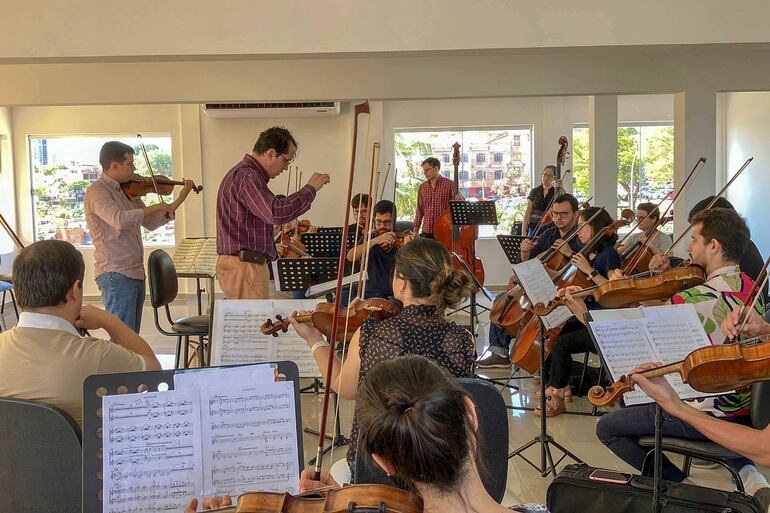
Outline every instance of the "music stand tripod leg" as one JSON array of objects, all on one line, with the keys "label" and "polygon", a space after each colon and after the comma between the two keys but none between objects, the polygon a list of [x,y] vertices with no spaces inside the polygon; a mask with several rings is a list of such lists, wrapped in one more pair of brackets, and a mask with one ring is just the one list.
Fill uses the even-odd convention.
[{"label": "music stand tripod leg", "polygon": [[[350,440],[341,434],[341,427],[340,416],[336,414],[333,436],[324,434],[325,438],[331,442],[323,451],[323,455],[325,455],[334,448],[344,446],[349,444]],[[333,408],[338,412],[338,397],[336,393],[332,391],[331,393],[333,401]],[[306,433],[320,436],[320,433],[316,430],[312,430],[307,427],[302,430]],[[315,465],[316,457],[312,457],[308,462],[309,465]]]},{"label": "music stand tripod leg", "polygon": [[[554,440],[552,436],[548,435],[547,426],[545,384],[545,380],[542,376],[542,372],[545,362],[545,347],[546,341],[545,337],[546,330],[541,317],[539,317],[540,327],[540,362],[541,366],[540,393],[540,409],[541,413],[540,434],[522,446],[509,453],[509,459],[517,456],[521,458],[535,469],[540,472],[542,477],[545,477],[552,472],[556,476],[556,465],[565,458],[568,457],[578,463],[583,463],[583,461]],[[540,464],[536,465],[522,453],[527,449],[537,444],[540,444]],[[551,452],[550,445],[553,445],[564,454],[555,464]]]}]

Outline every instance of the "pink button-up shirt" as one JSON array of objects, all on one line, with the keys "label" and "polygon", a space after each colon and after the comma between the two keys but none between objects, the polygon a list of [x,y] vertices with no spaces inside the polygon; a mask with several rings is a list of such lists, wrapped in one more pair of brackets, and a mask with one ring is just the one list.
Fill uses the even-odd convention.
[{"label": "pink button-up shirt", "polygon": [[150,230],[158,228],[173,218],[167,219],[163,212],[157,212],[145,222],[143,210],[146,206],[140,198],[129,199],[122,190],[119,183],[103,172],[99,179],[86,189],[84,211],[87,223],[94,245],[94,264],[96,277],[107,272],[118,272],[129,278],[143,280],[145,276],[143,261],[143,245],[141,233],[142,226]]}]

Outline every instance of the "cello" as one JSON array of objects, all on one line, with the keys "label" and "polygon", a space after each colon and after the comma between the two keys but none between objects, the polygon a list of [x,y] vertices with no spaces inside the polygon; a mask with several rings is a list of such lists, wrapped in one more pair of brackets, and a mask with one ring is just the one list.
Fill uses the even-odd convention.
[{"label": "cello", "polygon": [[[470,225],[460,226],[452,224],[451,213],[448,207],[434,224],[433,232],[435,240],[442,244],[451,253],[456,252],[467,262],[478,282],[483,285],[485,277],[483,264],[481,260],[475,256],[475,242],[478,238],[478,226]],[[454,142],[452,160],[454,168],[453,179],[453,193],[457,194],[459,190],[460,143]],[[455,260],[455,266],[461,270],[460,264]]]}]

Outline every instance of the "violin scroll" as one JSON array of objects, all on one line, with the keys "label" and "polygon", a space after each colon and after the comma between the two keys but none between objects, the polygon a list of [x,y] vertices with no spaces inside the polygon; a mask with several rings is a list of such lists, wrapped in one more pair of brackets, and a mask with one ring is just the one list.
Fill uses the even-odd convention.
[{"label": "violin scroll", "polygon": [[588,393],[588,399],[593,405],[598,407],[611,406],[624,394],[634,390],[634,385],[628,376],[622,376],[619,380],[606,389],[601,386],[593,386]]},{"label": "violin scroll", "polygon": [[260,330],[262,334],[267,335],[271,335],[274,337],[278,337],[279,332],[286,333],[288,332],[288,328],[290,324],[289,320],[283,318],[279,315],[276,315],[276,320],[274,321],[271,319],[266,320],[262,325]]}]

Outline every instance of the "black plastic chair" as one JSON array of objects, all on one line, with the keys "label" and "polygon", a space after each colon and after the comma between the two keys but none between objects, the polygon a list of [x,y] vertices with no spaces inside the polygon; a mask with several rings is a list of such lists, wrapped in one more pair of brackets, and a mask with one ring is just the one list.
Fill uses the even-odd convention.
[{"label": "black plastic chair", "polygon": [[[206,315],[189,316],[175,320],[171,319],[169,304],[176,299],[178,292],[178,278],[174,264],[170,256],[164,250],[158,249],[151,253],[148,259],[148,269],[150,298],[153,309],[155,325],[161,334],[177,337],[175,368],[179,368],[182,343],[184,338],[184,356],[183,365],[186,369],[189,365],[189,357],[190,337],[198,337],[197,348],[199,365],[203,367],[210,363],[211,344],[206,342],[205,337],[210,340],[210,317]],[[161,326],[158,310],[164,307],[167,321],[171,326],[171,331],[167,331]]]},{"label": "black plastic chair", "polygon": [[[685,456],[683,472],[689,477],[693,457],[719,464],[731,474],[739,492],[745,492],[744,485],[736,469],[728,461],[742,456],[713,442],[706,440],[702,441],[676,437],[663,436],[662,441],[662,450]],[[770,382],[766,381],[752,385],[751,407],[750,411],[752,427],[756,429],[764,429],[770,422]],[[655,436],[646,436],[639,439],[638,443],[643,447],[654,449],[655,445]],[[652,458],[652,450],[647,455],[647,459]]]},{"label": "black plastic chair", "polygon": [[55,407],[34,401],[0,398],[0,453],[4,462],[0,467],[0,493],[3,511],[23,511],[27,512],[64,513],[80,512],[82,508],[81,492],[82,476],[82,441],[81,430],[68,414]]},{"label": "black plastic chair", "polygon": [[[499,391],[491,384],[478,379],[468,378],[460,378],[459,382],[469,393],[476,404],[479,426],[477,433],[483,469],[481,473],[486,490],[498,503],[502,501],[506,487],[508,464],[508,413],[503,399]],[[356,454],[355,469],[353,480],[357,483],[396,485],[378,465],[363,451],[357,450]]]}]

